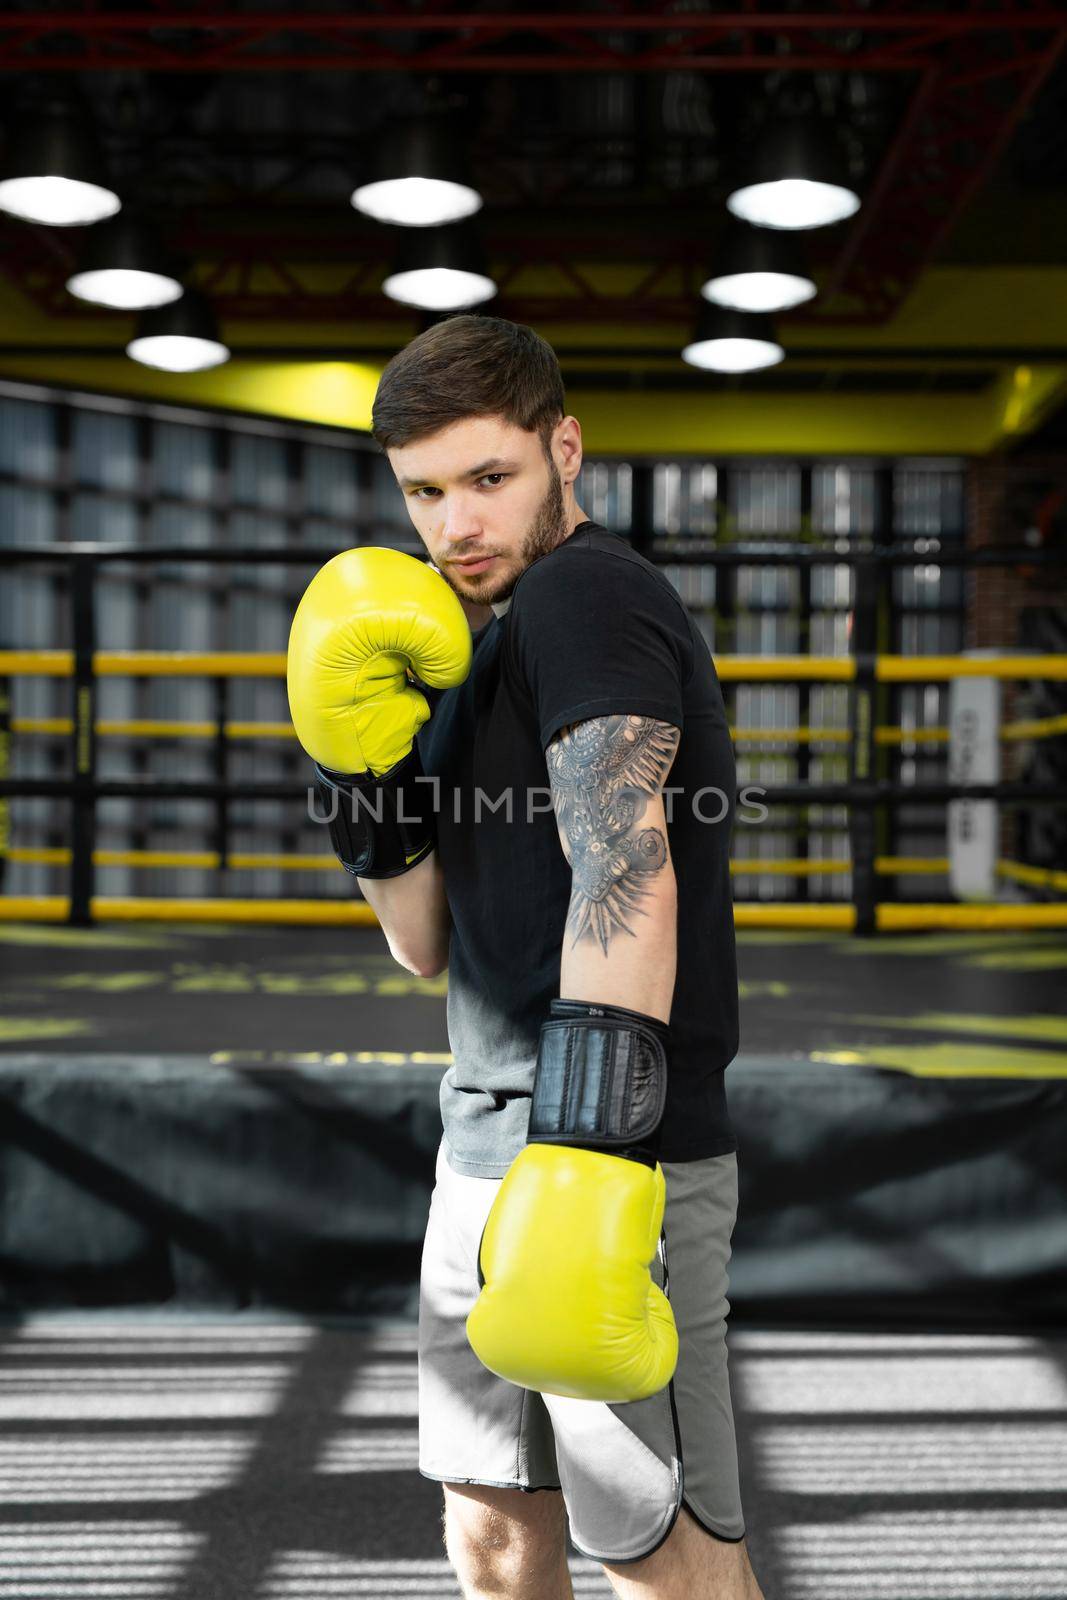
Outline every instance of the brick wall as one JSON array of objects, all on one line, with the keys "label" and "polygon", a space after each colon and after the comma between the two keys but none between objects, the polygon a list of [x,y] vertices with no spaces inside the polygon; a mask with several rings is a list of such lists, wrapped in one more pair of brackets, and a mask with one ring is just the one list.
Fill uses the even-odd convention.
[{"label": "brick wall", "polygon": [[[967,548],[1018,546],[1023,557],[1028,546],[1027,532],[1050,485],[1067,478],[1067,457],[1063,454],[1008,454],[999,452],[973,461],[968,469],[965,489]],[[965,647],[1014,651],[1029,645],[1020,619],[1025,606],[1047,606],[1064,583],[1063,569],[1026,567],[1025,560],[1018,568],[975,568],[966,574]],[[1002,717],[1006,722],[1027,712],[1020,687],[1007,681],[1003,686]],[[1002,746],[1002,777],[1006,781],[1019,776],[1024,747],[1010,741]],[[1002,812],[1001,853],[1010,858],[1016,853],[1012,810]]]},{"label": "brick wall", "polygon": [[[1067,453],[1018,453],[1014,455],[998,452],[971,462],[966,479],[966,523],[968,548],[1018,545],[1022,554],[1027,548],[1026,534],[1050,485],[1067,482]],[[988,568],[974,570],[967,575],[967,648],[1019,649],[1027,644],[1019,632],[1019,614],[1025,605],[1049,604],[1051,585],[1064,587],[1064,571],[1024,567],[1014,569]]]}]

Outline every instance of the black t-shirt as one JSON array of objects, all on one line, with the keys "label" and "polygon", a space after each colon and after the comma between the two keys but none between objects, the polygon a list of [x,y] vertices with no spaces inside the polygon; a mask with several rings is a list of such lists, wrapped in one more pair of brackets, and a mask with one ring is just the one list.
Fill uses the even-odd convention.
[{"label": "black t-shirt", "polygon": [[549,798],[545,748],[562,727],[590,718],[625,713],[661,719],[682,731],[666,794],[669,845],[677,882],[678,928],[667,1103],[660,1136],[660,1160],[685,1161],[736,1150],[722,1074],[738,1048],[737,983],[729,865],[736,771],[721,693],[707,645],[667,578],[618,536],[585,521],[565,542],[525,570],[513,592],[511,607],[475,634],[472,669],[464,684],[441,695],[418,741],[425,774],[439,779],[438,847],[452,916],[447,1021],[454,1062],[442,1081],[441,1102],[447,1158],[456,1170],[477,1176],[502,1176],[525,1142],[540,1027],[560,986],[560,963],[572,881]]}]

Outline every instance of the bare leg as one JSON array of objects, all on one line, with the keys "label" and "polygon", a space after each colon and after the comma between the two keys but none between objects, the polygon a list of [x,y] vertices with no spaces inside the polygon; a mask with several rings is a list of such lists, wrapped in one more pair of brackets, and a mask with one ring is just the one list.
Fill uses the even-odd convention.
[{"label": "bare leg", "polygon": [[662,1546],[645,1560],[614,1566],[604,1563],[606,1574],[620,1600],[764,1600],[750,1563],[745,1542],[729,1543],[716,1539],[705,1531],[683,1507],[673,1530]]},{"label": "bare leg", "polygon": [[526,1492],[480,1485],[445,1484],[444,1489],[445,1548],[460,1581],[464,1600],[573,1600],[566,1550],[566,1516],[562,1494],[552,1491]]}]

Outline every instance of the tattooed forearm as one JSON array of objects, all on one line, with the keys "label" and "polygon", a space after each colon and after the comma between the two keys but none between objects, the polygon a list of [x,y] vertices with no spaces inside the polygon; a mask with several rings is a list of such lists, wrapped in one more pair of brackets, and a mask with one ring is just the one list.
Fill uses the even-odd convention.
[{"label": "tattooed forearm", "polygon": [[663,825],[641,825],[651,800],[662,792],[679,743],[679,729],[649,717],[616,715],[588,720],[563,731],[546,750],[554,806],[564,851],[572,868],[573,884],[568,926],[574,944],[591,938],[606,955],[612,939],[620,933],[633,934],[635,917],[646,915],[642,906],[667,859],[667,841]]}]

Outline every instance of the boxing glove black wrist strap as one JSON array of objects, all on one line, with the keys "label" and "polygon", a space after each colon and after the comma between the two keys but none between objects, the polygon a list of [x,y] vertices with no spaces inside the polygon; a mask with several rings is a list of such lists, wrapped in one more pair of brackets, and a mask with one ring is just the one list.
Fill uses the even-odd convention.
[{"label": "boxing glove black wrist strap", "polygon": [[369,880],[396,877],[410,870],[432,851],[437,841],[434,802],[436,784],[424,778],[417,746],[413,746],[410,754],[380,778],[370,773],[344,774],[315,764],[317,791],[334,850],[347,872]]},{"label": "boxing glove black wrist strap", "polygon": [[669,1030],[661,1021],[623,1008],[571,1000],[554,1000],[541,1030],[528,1136],[528,1141],[579,1145],[654,1163],[666,1097]]}]

